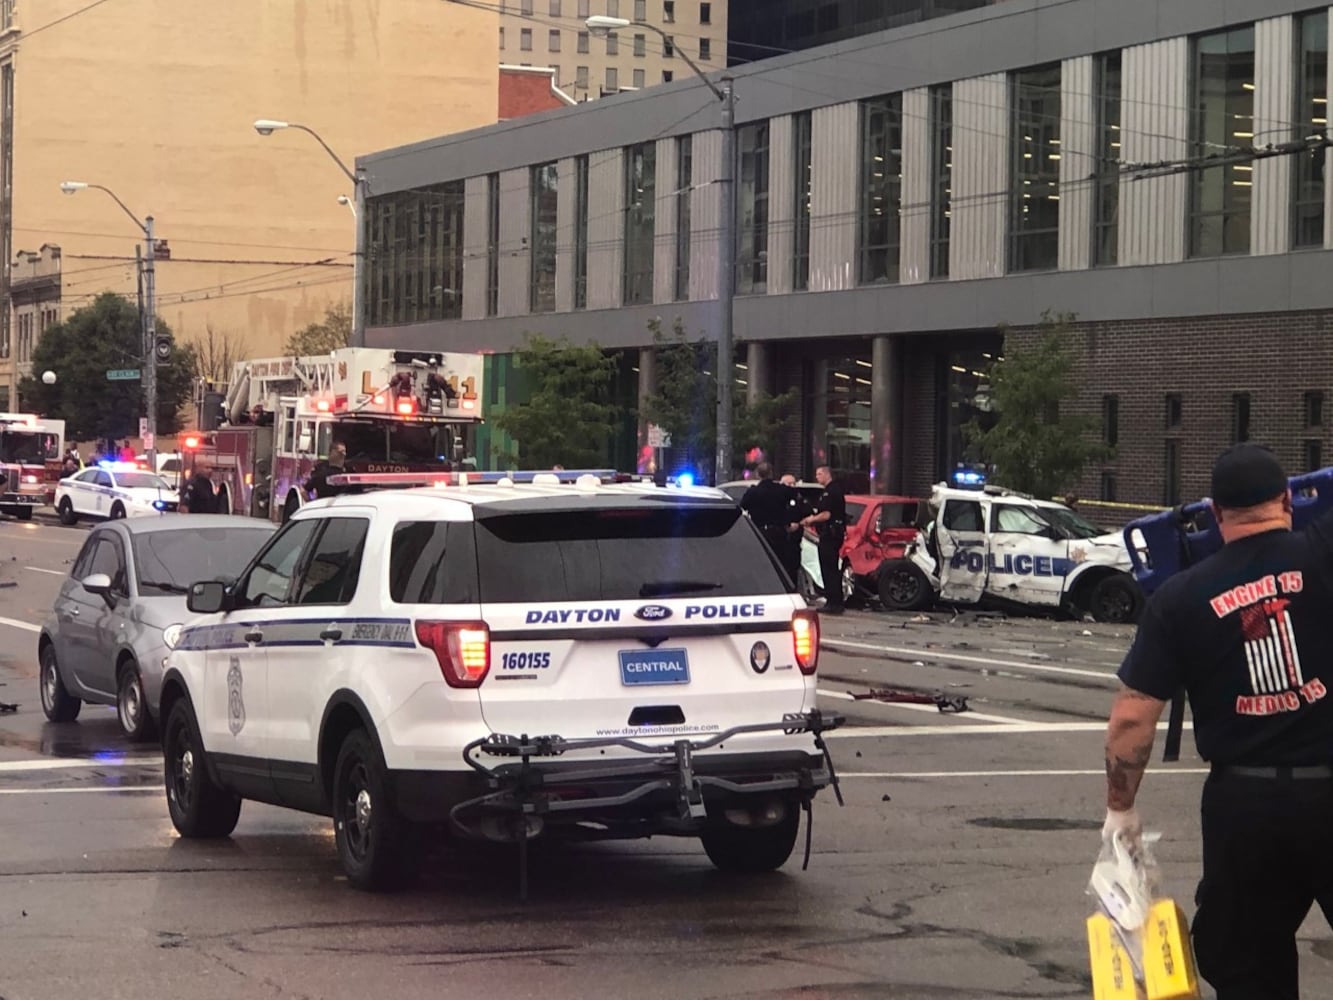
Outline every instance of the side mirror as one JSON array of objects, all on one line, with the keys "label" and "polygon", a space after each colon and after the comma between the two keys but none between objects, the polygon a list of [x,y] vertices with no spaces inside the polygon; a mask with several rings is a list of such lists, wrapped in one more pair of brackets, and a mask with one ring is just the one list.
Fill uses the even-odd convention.
[{"label": "side mirror", "polygon": [[107,598],[111,595],[112,582],[110,577],[103,573],[95,573],[84,578],[81,583],[84,589],[90,593]]},{"label": "side mirror", "polygon": [[229,610],[229,589],[226,584],[218,581],[201,581],[191,585],[187,598],[187,607],[190,612],[198,614],[210,614]]}]

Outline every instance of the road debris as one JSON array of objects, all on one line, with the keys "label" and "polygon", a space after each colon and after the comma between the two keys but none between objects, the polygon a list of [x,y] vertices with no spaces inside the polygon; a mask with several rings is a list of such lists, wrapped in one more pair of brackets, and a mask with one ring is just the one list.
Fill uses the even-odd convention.
[{"label": "road debris", "polygon": [[933,694],[897,689],[872,689],[864,693],[851,692],[854,700],[874,700],[889,703],[920,704],[934,705],[942,713],[954,714],[968,711],[967,697],[963,696],[949,696],[939,692]]}]

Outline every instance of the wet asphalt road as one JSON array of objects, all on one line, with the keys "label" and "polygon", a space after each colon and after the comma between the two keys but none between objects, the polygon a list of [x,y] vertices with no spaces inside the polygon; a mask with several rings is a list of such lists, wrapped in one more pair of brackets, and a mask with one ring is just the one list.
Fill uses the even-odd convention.
[{"label": "wet asphalt road", "polygon": [[[862,611],[827,623],[820,669],[824,706],[846,712],[851,724],[831,740],[848,805],[840,810],[827,793],[816,805],[813,855],[807,872],[797,857],[772,877],[738,878],[717,874],[694,842],[668,839],[533,852],[531,901],[517,902],[515,858],[508,850],[447,850],[427,860],[418,887],[389,897],[358,894],[341,881],[328,821],[248,803],[230,841],[204,844],[175,838],[160,789],[160,754],[122,742],[111,709],[87,706],[76,724],[45,724],[36,689],[35,632],[83,538],[83,530],[0,521],[0,585],[0,640],[0,702],[20,702],[18,713],[0,715],[0,999],[147,997],[246,998],[477,997],[876,997],[915,998],[1088,997],[1083,885],[1096,852],[1103,807],[1101,727],[1129,630],[1096,625],[933,613],[926,621]],[[1140,810],[1164,835],[1160,850],[1169,891],[1188,906],[1198,874],[1197,796],[1203,773],[1187,737],[1185,760],[1153,769],[1145,783]],[[1305,997],[1333,997],[1333,934],[1313,917],[1301,940]],[[967,697],[971,712],[942,716],[934,708],[851,700],[850,694],[888,686]]]}]

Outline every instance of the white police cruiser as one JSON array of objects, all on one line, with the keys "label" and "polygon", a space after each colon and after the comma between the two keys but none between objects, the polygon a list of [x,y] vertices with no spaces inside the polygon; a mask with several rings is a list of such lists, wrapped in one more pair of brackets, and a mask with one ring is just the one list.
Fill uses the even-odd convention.
[{"label": "white police cruiser", "polygon": [[[526,483],[444,485],[339,496],[309,504],[279,531],[236,582],[193,584],[189,608],[204,616],[187,625],[170,659],[161,691],[166,788],[172,822],[184,837],[228,836],[246,798],[333,817],[338,856],[352,885],[373,889],[400,879],[418,830],[438,823],[467,838],[517,842],[523,870],[531,837],[634,838],[659,834],[698,837],[718,868],[749,871],[773,870],[785,863],[816,791],[836,780],[821,733],[839,723],[816,711],[817,617],[789,587],[752,525],[720,491],[602,483],[585,475],[572,485],[541,474]],[[355,488],[393,477],[347,474],[338,480]]]},{"label": "white police cruiser", "polygon": [[890,610],[917,610],[939,599],[958,604],[997,603],[1003,605],[1064,609],[1091,614],[1097,621],[1121,623],[1136,621],[1145,598],[1130,571],[1130,556],[1122,533],[1106,533],[1063,504],[1039,499],[992,485],[976,491],[939,485],[934,488],[929,503],[936,516],[930,525],[918,533],[903,559],[885,564],[879,579],[881,601]]},{"label": "white police cruiser", "polygon": [[70,526],[83,517],[101,520],[154,515],[176,511],[179,506],[179,495],[176,489],[159,475],[140,468],[133,463],[103,462],[59,481],[55,494],[54,505],[62,522]]}]

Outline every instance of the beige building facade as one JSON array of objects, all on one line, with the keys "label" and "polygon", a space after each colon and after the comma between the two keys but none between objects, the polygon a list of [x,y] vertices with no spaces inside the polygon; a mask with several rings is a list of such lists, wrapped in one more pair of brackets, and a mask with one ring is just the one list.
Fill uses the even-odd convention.
[{"label": "beige building facade", "polygon": [[[500,26],[500,62],[513,65],[555,68],[558,88],[580,101],[687,78],[692,74],[682,55],[709,72],[727,66],[727,0],[502,0]],[[622,18],[638,23],[603,38],[592,34],[584,22],[594,14]],[[642,24],[657,26],[671,37],[670,43]]]},{"label": "beige building facade", "polygon": [[[62,194],[63,179],[109,187],[138,218],[151,215],[171,257],[157,264],[158,313],[184,343],[210,336],[249,356],[278,352],[291,332],[322,318],[328,306],[351,300],[355,236],[352,184],[311,136],[290,129],[262,138],[251,125],[258,118],[272,118],[309,125],[350,166],[359,153],[495,122],[498,73],[494,50],[499,14],[438,0],[238,0],[223,5],[192,0],[119,0],[89,7],[87,0],[0,0],[0,262],[0,299],[10,300],[27,262],[46,245],[59,246],[58,314],[62,319],[106,289],[136,296],[135,249],[143,234],[110,197],[94,189]],[[0,308],[0,410],[14,408],[20,368],[17,313]],[[40,315],[30,345],[40,339]]]}]

